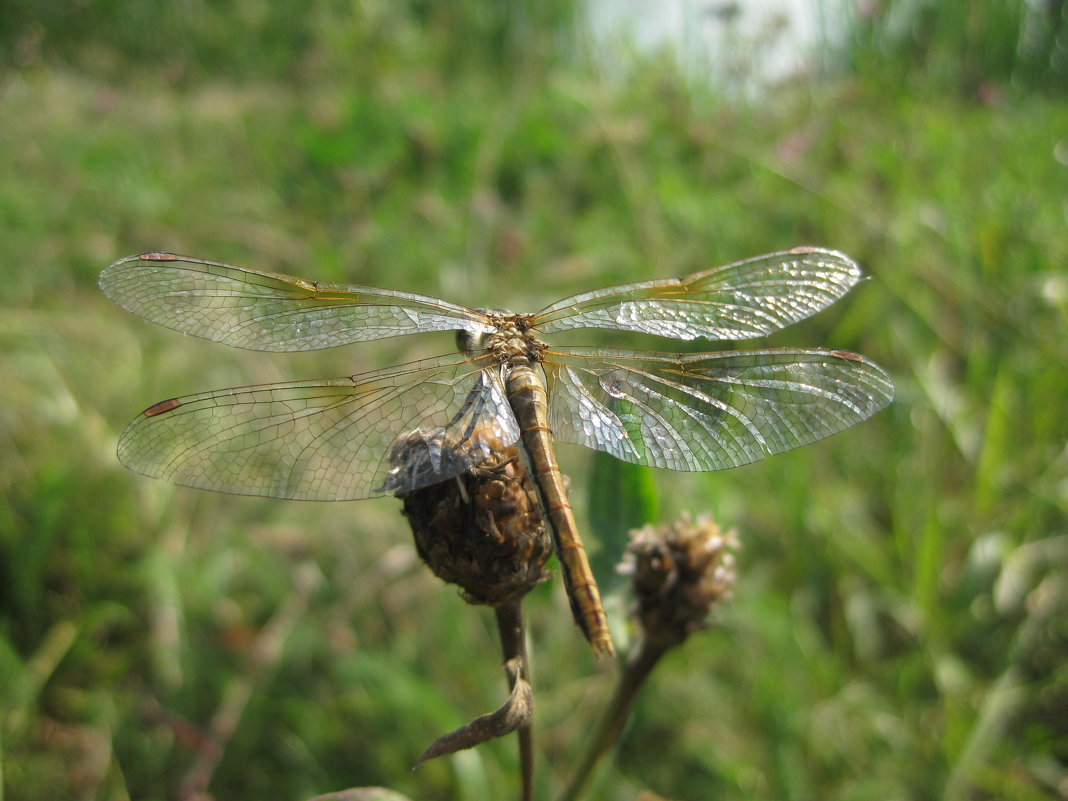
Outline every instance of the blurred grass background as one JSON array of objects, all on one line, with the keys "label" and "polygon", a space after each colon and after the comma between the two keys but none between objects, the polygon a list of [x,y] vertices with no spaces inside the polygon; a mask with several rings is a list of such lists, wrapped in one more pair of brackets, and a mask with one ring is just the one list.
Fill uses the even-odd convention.
[{"label": "blurred grass background", "polygon": [[[241,353],[160,330],[113,307],[96,289],[97,272],[117,257],[160,248],[300,275],[430,293],[468,304],[533,310],[564,295],[625,280],[670,276],[797,244],[829,245],[858,257],[873,278],[826,312],[773,338],[770,344],[852,348],[892,371],[899,397],[887,412],[826,442],[736,471],[705,475],[653,474],[662,516],[708,512],[741,532],[740,587],[714,630],[692,640],[656,673],[614,759],[588,797],[631,800],[643,789],[674,799],[1068,799],[1068,414],[1068,29],[1063,2],[871,2],[852,9],[844,39],[812,60],[812,71],[750,93],[682,71],[669,53],[629,52],[607,66],[573,2],[334,2],[9,1],[0,13],[0,673],[3,790],[7,799],[188,799],[200,779],[215,799],[297,799],[354,785],[384,784],[420,799],[512,798],[517,763],[511,740],[409,771],[432,737],[500,704],[505,692],[490,613],[470,608],[418,564],[395,499],[315,505],[221,496],[168,486],[127,473],[113,457],[116,435],[135,413],[160,398],[231,385],[348,374],[453,347],[443,334],[298,356]],[[530,599],[542,798],[561,786],[610,684],[572,624],[557,581]],[[560,456],[590,529],[608,513],[589,499],[589,455],[564,445]],[[616,543],[606,543],[596,561],[605,584]]]}]

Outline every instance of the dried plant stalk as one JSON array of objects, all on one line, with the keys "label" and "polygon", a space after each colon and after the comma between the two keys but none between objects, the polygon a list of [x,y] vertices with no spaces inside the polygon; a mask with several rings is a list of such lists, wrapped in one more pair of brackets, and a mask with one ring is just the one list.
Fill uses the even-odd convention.
[{"label": "dried plant stalk", "polygon": [[586,747],[572,780],[561,795],[559,801],[577,801],[599,761],[617,741],[637,695],[664,654],[683,643],[690,635],[707,627],[707,617],[714,605],[729,597],[736,580],[733,552],[739,547],[735,531],[725,532],[707,515],[692,521],[687,515],[671,525],[647,526],[633,531],[619,571],[631,577],[631,588],[636,602],[632,613],[638,624],[640,640],[626,660],[613,696]]},{"label": "dried plant stalk", "polygon": [[[533,708],[521,599],[546,577],[545,564],[554,549],[540,504],[517,447],[506,446],[486,430],[473,437],[487,453],[480,465],[450,480],[399,495],[421,557],[439,578],[458,585],[469,603],[491,605],[495,608],[510,692],[509,698],[498,711],[478,718],[433,742],[418,762],[474,746],[515,731],[518,735],[521,769],[521,799],[533,799],[534,758],[531,731]],[[413,431],[410,450],[403,439],[391,455],[396,464],[456,446],[452,443],[431,441],[422,433]]]}]

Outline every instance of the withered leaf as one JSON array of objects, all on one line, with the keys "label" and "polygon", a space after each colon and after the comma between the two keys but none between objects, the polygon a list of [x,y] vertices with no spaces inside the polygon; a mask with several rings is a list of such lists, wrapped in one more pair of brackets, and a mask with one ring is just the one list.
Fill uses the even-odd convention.
[{"label": "withered leaf", "polygon": [[511,659],[506,666],[514,678],[514,683],[508,700],[496,711],[476,718],[467,724],[438,738],[424,752],[416,763],[416,767],[431,759],[476,746],[495,738],[507,735],[529,724],[533,718],[534,704],[532,688],[528,682],[519,675],[518,659]]}]

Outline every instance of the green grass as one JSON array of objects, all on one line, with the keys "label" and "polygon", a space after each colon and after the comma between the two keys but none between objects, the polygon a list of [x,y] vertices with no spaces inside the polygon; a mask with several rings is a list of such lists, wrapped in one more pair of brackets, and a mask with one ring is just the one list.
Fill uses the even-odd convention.
[{"label": "green grass", "polygon": [[[12,57],[0,83],[0,576],[0,681],[5,799],[173,799],[196,765],[197,740],[210,725],[236,727],[210,776],[214,798],[303,798],[343,787],[382,784],[421,799],[501,799],[515,794],[515,746],[507,740],[409,771],[432,738],[501,703],[506,693],[490,613],[470,608],[418,564],[395,499],[307,505],[217,495],[167,486],[126,472],[113,457],[116,434],[138,410],[161,398],[223,386],[350,373],[452,348],[445,334],[290,357],[237,352],[150,326],[109,303],[95,287],[97,272],[117,257],[157,247],[325,280],[347,280],[439,295],[459,302],[531,310],[567,294],[620,281],[676,275],[799,243],[832,246],[861,259],[872,278],[828,311],[771,339],[771,344],[855,348],[891,370],[899,387],[895,404],[872,420],[826,442],[740,470],[708,475],[653,474],[663,518],[707,511],[741,532],[740,583],[718,626],[673,654],[653,677],[613,762],[603,770],[589,798],[634,798],[643,787],[675,799],[1057,798],[1066,780],[1068,714],[1066,554],[1068,345],[1067,106],[1009,85],[992,106],[956,91],[888,92],[885,74],[783,87],[753,102],[726,101],[657,60],[636,65],[627,80],[601,79],[573,54],[562,22],[496,20],[475,3],[467,20],[412,5],[346,13],[319,6],[265,53],[239,21],[174,29],[174,48],[147,47],[137,28],[71,30],[49,20],[35,51],[32,26],[4,30]],[[530,599],[541,799],[561,788],[610,684],[572,624],[557,581]],[[591,485],[588,454],[563,446],[560,455],[588,530],[608,515]]]},{"label": "green grass", "polygon": [[877,3],[861,3],[851,8],[839,7],[852,16],[847,35],[848,47],[831,53],[828,61],[848,64],[849,71],[899,92],[904,84],[912,92],[993,98],[1006,91],[1034,91],[1063,98],[1068,84],[1068,53],[1063,46],[1068,24],[1068,8],[1063,0],[1050,0],[1040,3],[1017,0],[993,3],[971,3],[966,0],[943,0],[939,2],[915,2],[911,0],[887,0]]}]

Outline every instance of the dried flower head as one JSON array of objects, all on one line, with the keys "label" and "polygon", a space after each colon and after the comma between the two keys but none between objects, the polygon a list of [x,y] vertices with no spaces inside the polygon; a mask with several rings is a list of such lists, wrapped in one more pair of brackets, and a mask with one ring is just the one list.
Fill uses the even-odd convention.
[{"label": "dried flower head", "polygon": [[[553,549],[533,487],[516,446],[505,447],[490,431],[483,431],[473,437],[485,458],[479,465],[453,479],[399,495],[420,556],[438,577],[460,586],[467,602],[498,606],[518,600],[547,577],[543,568]],[[451,452],[442,433],[429,438],[422,432],[413,432],[394,447],[390,460],[407,469],[414,460],[422,459],[429,449],[437,453]]]},{"label": "dried flower head", "polygon": [[660,644],[664,648],[678,646],[691,634],[705,627],[707,615],[714,604],[729,596],[736,579],[733,551],[740,547],[734,530],[725,532],[707,515],[694,520],[685,516],[673,524],[649,525],[634,531],[619,571],[631,577],[636,603],[635,614],[647,642]]}]

